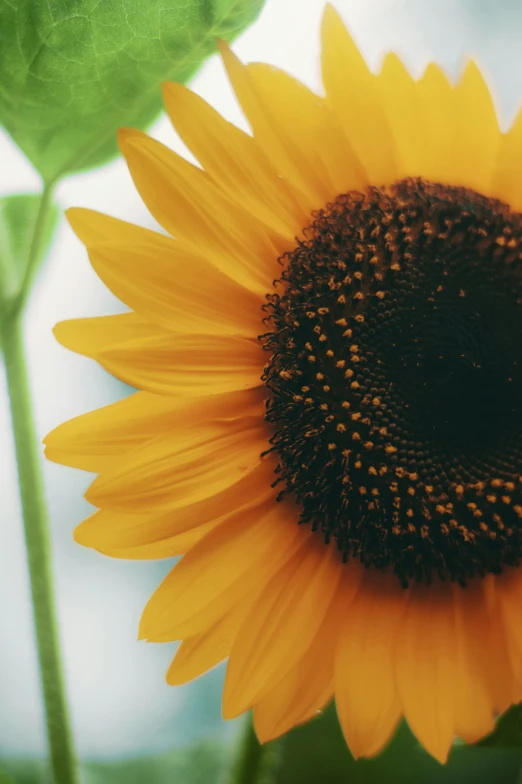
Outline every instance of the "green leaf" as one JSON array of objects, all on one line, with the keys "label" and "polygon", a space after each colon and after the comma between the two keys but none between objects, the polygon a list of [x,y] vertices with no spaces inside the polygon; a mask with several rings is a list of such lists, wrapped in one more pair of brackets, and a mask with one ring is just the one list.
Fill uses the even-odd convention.
[{"label": "green leaf", "polygon": [[0,121],[48,183],[71,172],[101,164],[117,153],[115,134],[120,126],[144,127],[150,124],[162,109],[161,82],[167,80],[185,82],[192,77],[205,58],[215,51],[218,37],[230,41],[256,18],[265,0],[97,0],[0,0]]},{"label": "green leaf", "polygon": [[494,731],[480,742],[480,746],[491,748],[510,748],[522,751],[522,702],[509,708],[497,721]]},{"label": "green leaf", "polygon": [[44,195],[22,194],[0,198],[0,304],[5,305],[14,301],[19,295],[29,289],[36,270],[45,257],[58,221],[59,209],[50,202],[51,194],[45,193]]},{"label": "green leaf", "polygon": [[493,749],[461,745],[454,748],[446,765],[442,766],[427,754],[413,736],[405,723],[401,724],[393,740],[377,758],[355,761],[348,750],[338,723],[334,707],[330,706],[320,717],[292,731],[283,742],[283,756],[276,784],[294,784],[301,781],[307,784],[423,784],[461,784],[466,781],[475,784],[517,784],[522,757],[520,751]]}]

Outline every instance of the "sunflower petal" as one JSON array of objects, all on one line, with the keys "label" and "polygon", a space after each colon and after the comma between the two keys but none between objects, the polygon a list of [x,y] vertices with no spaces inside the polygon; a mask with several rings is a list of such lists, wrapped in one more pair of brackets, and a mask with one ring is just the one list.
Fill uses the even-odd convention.
[{"label": "sunflower petal", "polygon": [[377,77],[371,73],[338,14],[332,6],[328,4],[323,15],[322,32],[323,51],[322,58],[323,81],[329,105],[337,116],[348,140],[358,159],[362,164],[371,183],[375,185],[387,184],[398,178],[398,169],[393,141],[383,105]]},{"label": "sunflower petal", "polygon": [[227,275],[245,287],[264,295],[278,272],[277,258],[287,248],[284,241],[277,245],[279,238],[227,197],[212,181],[207,174],[158,142],[139,132],[126,129],[119,132],[119,143],[136,186],[148,209],[163,227],[193,250],[201,253]]},{"label": "sunflower petal", "polygon": [[395,668],[397,687],[404,714],[412,731],[429,753],[441,762],[445,762],[455,734],[455,702],[454,698],[455,678],[454,663],[456,656],[454,616],[451,607],[450,587],[443,583],[438,591],[433,586],[419,585],[409,588],[409,602],[404,620],[397,632],[397,642],[395,650]]},{"label": "sunflower petal", "polygon": [[134,387],[160,395],[202,396],[251,389],[259,386],[264,357],[258,341],[237,336],[227,335],[172,333],[143,319],[134,312],[112,316],[76,319],[60,322],[54,329],[54,335],[61,344],[70,349],[96,360],[114,376]]},{"label": "sunflower petal", "polygon": [[489,612],[489,633],[486,639],[486,644],[490,651],[489,660],[490,691],[495,689],[494,698],[495,711],[501,714],[510,704],[522,701],[522,636],[520,632],[520,600],[522,593],[519,568],[505,571],[505,573],[494,579],[495,586],[493,591],[494,603]]},{"label": "sunflower petal", "polygon": [[140,315],[164,328],[182,332],[244,335],[256,338],[261,330],[261,298],[241,286],[196,254],[183,250],[178,242],[158,234],[152,234],[147,243],[104,242],[89,247],[89,256],[94,270],[114,294]]},{"label": "sunflower petal", "polygon": [[53,333],[57,340],[65,347],[75,352],[97,360],[103,350],[112,345],[145,338],[168,337],[169,333],[133,312],[108,316],[92,317],[66,320],[58,323],[53,329]]},{"label": "sunflower petal", "polygon": [[259,597],[239,633],[230,656],[223,696],[223,714],[225,718],[230,718],[244,711],[270,690],[270,684],[276,679],[286,675],[313,641],[329,609],[338,585],[343,565],[335,548],[327,548],[313,536],[304,542],[302,549],[281,568]]},{"label": "sunflower petal", "polygon": [[242,109],[250,124],[255,138],[266,151],[277,170],[290,185],[303,211],[308,214],[320,204],[324,191],[320,178],[306,164],[306,159],[295,140],[295,130],[288,136],[271,107],[272,101],[266,103],[258,93],[254,86],[250,71],[239,60],[226,43],[220,42],[220,50],[228,76]]},{"label": "sunflower petal", "polygon": [[256,341],[234,336],[176,334],[165,332],[151,336],[119,343],[103,349],[96,356],[97,361],[113,375],[131,386],[158,394],[192,397],[251,389],[260,385],[260,377],[264,360],[260,346]]},{"label": "sunflower petal", "polygon": [[228,657],[238,630],[252,604],[253,596],[248,596],[245,600],[241,601],[229,612],[221,618],[209,629],[199,634],[182,641],[168,670],[166,678],[169,685],[181,685],[201,675]]},{"label": "sunflower petal", "polygon": [[[164,553],[161,557],[173,556],[185,552],[180,546],[185,534],[192,547],[191,532],[202,529],[206,532],[225,516],[251,505],[259,506],[276,496],[270,484],[273,480],[273,466],[266,459],[240,479],[220,492],[201,501],[164,512],[146,512],[139,514],[128,511],[119,513],[111,510],[100,510],[78,526],[75,531],[75,541],[107,554],[122,550],[120,557],[149,557],[143,554],[152,552],[156,546]],[[132,555],[140,551],[140,556]]]},{"label": "sunflower petal", "polygon": [[112,511],[100,510],[80,524],[74,531],[74,540],[79,544],[96,550],[110,557],[132,560],[145,560],[169,558],[186,553],[219,523],[219,518],[209,520],[205,523],[179,533],[169,533],[170,529],[168,516],[164,515],[159,518],[145,514],[116,513]]},{"label": "sunflower petal", "polygon": [[[476,655],[477,639],[486,639],[482,633],[483,619],[479,621],[479,625],[474,625],[479,615],[484,616],[484,610],[482,596],[478,596],[474,586],[469,585],[464,588],[458,585],[453,585],[453,598],[455,610],[456,653],[454,664],[455,670],[455,731],[460,738],[469,743],[474,743],[493,729],[494,721],[493,701],[488,691],[487,682],[482,675],[479,662]],[[470,635],[470,627],[474,629]]]},{"label": "sunflower petal", "polygon": [[270,115],[272,126],[285,149],[297,151],[296,163],[302,161],[307,170],[318,180],[317,187],[318,204],[325,203],[346,191],[364,189],[368,183],[362,167],[337,123],[337,119],[330,110],[324,100],[295,79],[281,70],[262,63],[255,63],[245,66],[254,90],[264,107],[271,106]]},{"label": "sunflower petal", "polygon": [[430,62],[424,74],[417,84],[417,108],[420,134],[424,147],[425,153],[422,163],[422,177],[435,182],[450,183],[454,184],[455,156],[454,133],[454,108],[455,96],[451,85],[446,76],[438,66]]},{"label": "sunflower petal", "polygon": [[258,738],[263,743],[278,737],[297,725],[311,718],[329,702],[334,692],[333,674],[334,670],[334,659],[340,628],[359,580],[351,580],[349,587],[342,575],[335,598],[329,608],[322,625],[308,649],[302,653],[300,660],[285,677],[281,679],[273,689],[256,702],[254,710],[254,724]]},{"label": "sunflower petal", "polygon": [[[138,445],[162,433],[168,425],[172,416],[175,425],[181,414],[179,402],[166,396],[153,395],[145,392],[137,392],[117,402],[66,421],[49,433],[44,440],[46,457],[52,461],[90,471],[97,471],[96,463],[97,459],[121,455]],[[181,407],[181,411],[186,411],[186,404]]]},{"label": "sunflower petal", "polygon": [[145,244],[157,236],[157,232],[124,221],[90,209],[73,207],[66,210],[66,217],[72,229],[83,244],[87,247],[107,241],[131,244],[135,242]]},{"label": "sunflower petal", "polygon": [[136,512],[158,510],[178,509],[208,498],[234,484],[260,463],[260,454],[266,447],[266,431],[257,417],[245,418],[227,422],[208,422],[202,428],[190,421],[177,429],[175,439],[171,434],[148,442],[143,446],[122,457],[116,467],[100,475],[93,483],[85,495],[94,506],[121,512]]},{"label": "sunflower petal", "polygon": [[167,432],[176,430],[190,419],[204,426],[209,421],[235,419],[252,415],[264,416],[264,393],[260,388],[239,392],[200,398],[194,401],[143,392],[137,392],[120,401],[74,418],[58,426],[45,437],[46,455],[50,460],[90,471],[97,471],[96,459],[123,455],[138,446]]},{"label": "sunflower petal", "polygon": [[289,731],[294,727],[311,719],[329,703],[332,698],[334,689],[332,672],[333,665],[328,669],[323,660],[315,654],[315,647],[278,685],[274,690],[263,696],[254,709],[254,726],[259,742],[264,743],[277,738]]},{"label": "sunflower petal", "polygon": [[235,512],[213,530],[181,560],[160,585],[146,606],[140,624],[140,637],[155,641],[175,640],[196,635],[212,627],[224,614],[224,608],[233,608],[248,592],[259,593],[270,578],[294,553],[303,540],[303,530],[291,520],[286,520],[287,510],[284,504],[270,503]]},{"label": "sunflower petal", "polygon": [[308,217],[298,205],[291,191],[272,166],[262,147],[251,137],[227,121],[214,109],[195,93],[184,86],[176,83],[166,83],[163,87],[164,100],[167,111],[176,130],[217,186],[225,190],[229,197],[237,201],[257,218],[290,240],[301,230]]},{"label": "sunflower petal", "polygon": [[509,204],[514,209],[518,211],[522,210],[522,111],[520,111],[510,129],[501,136],[495,170],[490,188],[490,194]]},{"label": "sunflower petal", "polygon": [[379,85],[389,125],[397,152],[397,164],[399,177],[418,177],[424,175],[424,162],[430,159],[431,151],[427,140],[422,133],[422,127],[419,121],[418,92],[417,85],[397,55],[389,52],[384,59],[381,72],[379,76]]},{"label": "sunflower petal", "polygon": [[471,188],[489,194],[499,149],[500,135],[496,114],[491,95],[477,66],[471,61],[467,66],[459,83],[453,89],[446,77],[437,66],[430,64],[417,86],[418,100],[416,108],[425,153],[421,173],[426,179]]},{"label": "sunflower petal", "polygon": [[492,97],[478,66],[471,60],[465,68],[461,80],[455,87],[454,117],[455,139],[454,175],[456,183],[488,194],[496,162],[500,138],[500,132]]},{"label": "sunflower petal", "polygon": [[406,593],[394,576],[377,574],[365,574],[360,588],[342,625],[335,665],[335,689],[337,712],[348,745],[355,758],[376,755],[391,736],[399,720],[401,711],[395,684],[393,665],[394,640],[404,612]]}]

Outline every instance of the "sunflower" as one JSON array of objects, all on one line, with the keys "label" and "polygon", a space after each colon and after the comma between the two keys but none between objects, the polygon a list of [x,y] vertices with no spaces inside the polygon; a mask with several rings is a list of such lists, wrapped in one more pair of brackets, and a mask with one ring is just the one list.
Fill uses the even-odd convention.
[{"label": "sunflower", "polygon": [[443,762],[455,736],[473,743],[490,731],[496,716],[522,697],[522,349],[522,185],[522,118],[501,134],[490,94],[478,67],[471,61],[454,87],[434,64],[415,82],[395,55],[386,55],[379,75],[370,72],[334,9],[327,6],[322,25],[324,97],[319,97],[285,73],[263,64],[242,65],[226,45],[220,47],[229,78],[252,129],[252,136],[229,124],[198,96],[178,83],[164,85],[165,106],[178,133],[202,165],[200,169],[140,132],[122,129],[118,140],[138,191],[166,236],[86,209],[70,209],[68,217],[101,280],[132,310],[121,315],[67,321],[56,326],[57,339],[139,390],[125,400],[64,423],[45,439],[49,459],[99,474],[85,496],[98,510],[75,530],[76,541],[113,557],[150,560],[185,554],[156,590],[144,610],[138,636],[154,642],[182,640],[166,676],[169,684],[183,684],[228,658],[222,713],[230,719],[253,707],[257,737],[267,742],[312,717],[334,697],[346,741],[355,756],[373,756],[387,743],[402,715],[427,751]]}]

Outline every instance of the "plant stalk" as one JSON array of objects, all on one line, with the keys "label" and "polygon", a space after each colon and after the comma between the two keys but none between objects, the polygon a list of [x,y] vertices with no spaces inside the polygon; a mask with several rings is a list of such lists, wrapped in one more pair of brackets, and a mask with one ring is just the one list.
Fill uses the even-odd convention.
[{"label": "plant stalk", "polygon": [[19,292],[15,297],[8,305],[7,313],[11,315],[15,315],[23,312],[28,298],[31,291],[33,281],[43,254],[45,238],[45,230],[53,200],[55,185],[55,181],[45,182],[42,193],[38,212],[33,229],[28,255],[22,280],[20,282]]},{"label": "plant stalk", "polygon": [[[79,770],[73,742],[64,682],[54,593],[50,534],[41,463],[41,459],[34,419],[23,335],[23,298],[18,307],[7,311],[0,323],[0,339],[6,370],[25,534],[40,674],[46,718],[53,784],[79,784]],[[37,261],[36,255],[41,251],[42,234],[50,201],[44,195],[35,227],[27,269],[31,272]]]},{"label": "plant stalk", "polygon": [[245,720],[244,732],[239,747],[232,777],[232,784],[275,784],[277,771],[281,758],[280,742],[274,740],[268,744],[260,745],[255,732],[251,714]]}]

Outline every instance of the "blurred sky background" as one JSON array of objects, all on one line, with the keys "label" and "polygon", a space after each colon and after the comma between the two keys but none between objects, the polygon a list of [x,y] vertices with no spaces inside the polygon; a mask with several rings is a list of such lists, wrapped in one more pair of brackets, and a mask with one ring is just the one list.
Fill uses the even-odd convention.
[{"label": "blurred sky background", "polygon": [[[82,497],[91,478],[88,474],[52,464],[44,465],[52,528],[57,596],[67,681],[77,745],[82,757],[106,757],[166,750],[206,735],[233,732],[238,723],[224,724],[220,718],[222,667],[184,688],[167,687],[164,676],[176,644],[154,645],[136,641],[138,617],[149,596],[171,566],[171,562],[127,562],[110,559],[74,544],[71,531],[92,510]],[[469,53],[475,56],[485,69],[505,127],[522,101],[522,2],[513,0],[336,0],[337,7],[373,69],[386,51],[395,50],[415,76],[433,59],[455,77]],[[64,318],[115,313],[124,309],[94,276],[83,247],[62,218],[56,240],[31,299],[26,328],[32,385],[40,437],[65,419],[115,401],[130,391],[90,361],[66,351],[55,342],[50,329]],[[0,496],[1,511],[0,578],[0,755],[43,754],[45,743],[21,517],[5,380],[0,366]],[[319,90],[319,26],[324,0],[268,0],[259,20],[233,44],[241,59],[266,61],[285,69]],[[61,207],[86,206],[146,226],[155,226],[137,195],[122,159],[101,168],[63,180],[56,196]],[[191,87],[237,125],[246,128],[218,57],[211,57],[193,81]],[[0,195],[39,191],[39,178],[8,136],[0,130]],[[185,150],[164,116],[152,126],[151,135],[181,152]]]}]

